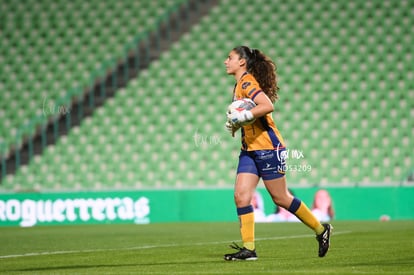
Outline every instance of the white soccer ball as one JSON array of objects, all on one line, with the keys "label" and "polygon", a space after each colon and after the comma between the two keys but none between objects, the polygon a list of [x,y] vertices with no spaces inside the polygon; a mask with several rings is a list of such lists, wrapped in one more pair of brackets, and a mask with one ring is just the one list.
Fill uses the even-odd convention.
[{"label": "white soccer ball", "polygon": [[[228,114],[235,112],[240,112],[244,110],[250,110],[256,106],[255,102],[249,98],[245,98],[237,100],[236,100],[231,103],[228,107],[228,111],[227,109]],[[242,126],[248,125],[252,123],[257,119],[253,118],[252,120],[247,121],[240,124]]]}]

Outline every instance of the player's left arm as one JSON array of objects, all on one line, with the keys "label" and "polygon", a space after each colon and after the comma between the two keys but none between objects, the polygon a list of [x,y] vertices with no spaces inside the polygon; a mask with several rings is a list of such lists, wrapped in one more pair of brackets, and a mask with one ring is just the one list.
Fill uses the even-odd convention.
[{"label": "player's left arm", "polygon": [[256,106],[250,110],[253,115],[254,118],[258,118],[263,116],[274,111],[274,106],[270,99],[268,97],[264,92],[260,92],[251,99],[256,103]]}]

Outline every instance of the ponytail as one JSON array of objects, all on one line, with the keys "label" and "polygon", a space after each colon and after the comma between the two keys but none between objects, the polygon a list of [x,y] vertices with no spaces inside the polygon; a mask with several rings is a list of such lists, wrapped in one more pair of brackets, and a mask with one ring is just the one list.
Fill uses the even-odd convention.
[{"label": "ponytail", "polygon": [[251,49],[246,46],[240,46],[233,49],[236,53],[238,53],[241,59],[244,58],[246,61],[247,67],[247,71],[253,75],[258,82],[260,86],[263,91],[269,98],[274,103],[278,98],[278,92],[279,88],[277,85],[276,66],[274,62],[267,56],[257,49]]}]

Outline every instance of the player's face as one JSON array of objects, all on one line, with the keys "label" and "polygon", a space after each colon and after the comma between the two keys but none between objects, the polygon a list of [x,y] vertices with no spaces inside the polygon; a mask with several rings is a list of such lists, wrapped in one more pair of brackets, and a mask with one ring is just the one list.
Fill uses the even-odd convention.
[{"label": "player's face", "polygon": [[226,70],[227,74],[231,74],[232,75],[236,74],[237,71],[240,70],[241,66],[240,57],[236,52],[232,51],[231,51],[228,56],[224,63],[226,67]]}]

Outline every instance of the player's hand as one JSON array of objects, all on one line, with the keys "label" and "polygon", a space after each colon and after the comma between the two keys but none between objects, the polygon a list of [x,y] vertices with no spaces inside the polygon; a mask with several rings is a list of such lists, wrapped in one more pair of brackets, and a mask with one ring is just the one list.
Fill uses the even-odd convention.
[{"label": "player's hand", "polygon": [[230,121],[227,121],[225,125],[227,131],[234,137],[234,133],[240,128],[240,126],[232,124]]},{"label": "player's hand", "polygon": [[227,113],[227,118],[232,124],[236,125],[244,123],[244,122],[252,120],[254,117],[251,111],[244,109],[234,109]]}]

